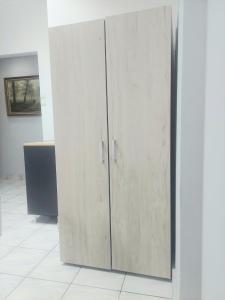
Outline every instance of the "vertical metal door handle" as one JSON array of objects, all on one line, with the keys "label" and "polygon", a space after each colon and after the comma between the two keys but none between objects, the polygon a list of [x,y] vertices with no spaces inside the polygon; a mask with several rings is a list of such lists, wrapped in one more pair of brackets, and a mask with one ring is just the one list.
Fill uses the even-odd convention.
[{"label": "vertical metal door handle", "polygon": [[100,145],[101,151],[100,149],[101,153],[101,161],[104,165],[105,162],[104,149],[105,151],[104,142],[105,141],[101,140],[101,147]]},{"label": "vertical metal door handle", "polygon": [[116,164],[117,161],[117,148],[116,150],[117,146],[117,142],[116,139],[113,139],[112,145],[113,151],[113,159]]}]

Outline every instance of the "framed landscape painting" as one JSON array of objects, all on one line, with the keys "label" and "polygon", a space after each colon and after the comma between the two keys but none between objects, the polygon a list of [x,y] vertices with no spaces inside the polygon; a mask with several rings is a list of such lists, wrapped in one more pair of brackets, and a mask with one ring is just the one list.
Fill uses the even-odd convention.
[{"label": "framed landscape painting", "polygon": [[4,79],[5,93],[7,111],[7,115],[10,116],[33,115],[40,115],[41,113],[40,93],[39,80],[39,76],[28,76],[24,77],[18,77],[6,78]]}]

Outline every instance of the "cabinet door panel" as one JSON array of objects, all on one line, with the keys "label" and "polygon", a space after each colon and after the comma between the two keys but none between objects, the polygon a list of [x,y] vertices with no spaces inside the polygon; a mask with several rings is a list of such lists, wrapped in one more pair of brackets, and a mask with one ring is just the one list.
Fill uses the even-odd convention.
[{"label": "cabinet door panel", "polygon": [[108,189],[108,150],[107,127],[106,92],[105,54],[104,21],[99,20],[72,25],[63,26],[50,29],[50,45],[55,127],[57,176],[59,209],[59,224],[61,257],[64,262],[95,267],[106,268],[111,268],[110,245],[109,194]]},{"label": "cabinet door panel", "polygon": [[106,18],[106,47],[108,90],[109,125],[110,165],[111,197],[112,260],[112,268],[118,270],[165,278],[171,278],[171,228],[170,193],[170,101],[171,69],[171,10],[167,7],[163,7],[134,13]]}]

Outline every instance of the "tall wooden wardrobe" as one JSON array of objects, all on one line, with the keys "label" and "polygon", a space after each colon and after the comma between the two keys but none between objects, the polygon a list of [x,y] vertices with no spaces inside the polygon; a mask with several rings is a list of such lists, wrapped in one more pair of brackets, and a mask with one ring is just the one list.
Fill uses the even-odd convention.
[{"label": "tall wooden wardrobe", "polygon": [[125,14],[88,22],[57,27],[50,29],[50,47],[55,126],[56,157],[59,213],[59,224],[61,257],[64,262],[93,267],[123,271],[165,278],[171,278],[171,220],[170,187],[170,100],[171,74],[171,9],[167,6],[144,11]]}]

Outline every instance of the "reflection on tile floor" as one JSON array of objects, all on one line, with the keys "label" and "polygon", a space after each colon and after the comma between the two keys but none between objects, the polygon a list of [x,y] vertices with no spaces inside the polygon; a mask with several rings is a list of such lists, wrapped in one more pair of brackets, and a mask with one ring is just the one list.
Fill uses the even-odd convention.
[{"label": "reflection on tile floor", "polygon": [[4,180],[0,179],[0,193],[2,217],[2,236],[0,236],[0,300],[77,300],[155,300],[172,299],[172,284],[168,282],[114,272],[108,272],[68,265],[61,263],[59,256],[58,233],[57,224],[51,219],[43,217],[27,215],[25,184],[23,180]]}]

